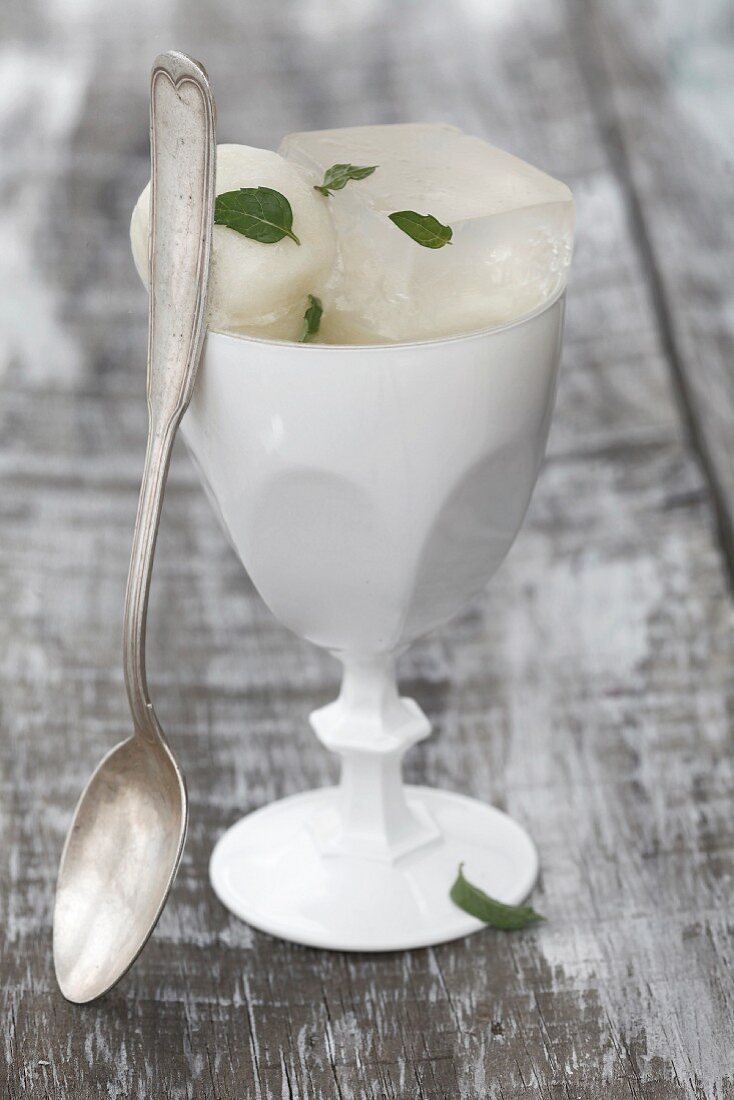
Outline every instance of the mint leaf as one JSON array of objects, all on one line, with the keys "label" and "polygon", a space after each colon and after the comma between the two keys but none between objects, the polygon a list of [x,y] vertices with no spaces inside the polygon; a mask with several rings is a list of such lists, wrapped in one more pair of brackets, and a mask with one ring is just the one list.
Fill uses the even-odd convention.
[{"label": "mint leaf", "polygon": [[389,219],[400,229],[419,244],[427,248],[438,249],[450,243],[453,234],[451,227],[442,224],[430,214],[424,215],[408,210],[396,212],[388,215]]},{"label": "mint leaf", "polygon": [[308,342],[318,333],[323,312],[321,300],[315,296],[309,293],[308,298],[309,304],[304,314],[304,325],[302,337],[300,342]]},{"label": "mint leaf", "polygon": [[328,197],[332,191],[343,189],[350,180],[361,180],[369,176],[375,171],[377,166],[356,166],[349,164],[335,164],[326,170],[322,185],[316,185],[314,189]]},{"label": "mint leaf", "polygon": [[457,878],[450,892],[451,900],[461,909],[494,928],[504,930],[517,930],[546,919],[528,906],[511,906],[491,898],[463,876],[463,863],[459,865]]},{"label": "mint leaf", "polygon": [[300,246],[301,242],[292,230],[293,214],[289,201],[279,192],[267,187],[260,186],[255,188],[245,187],[218,195],[215,204],[214,223],[228,227],[251,239],[264,243],[275,243],[287,236]]}]

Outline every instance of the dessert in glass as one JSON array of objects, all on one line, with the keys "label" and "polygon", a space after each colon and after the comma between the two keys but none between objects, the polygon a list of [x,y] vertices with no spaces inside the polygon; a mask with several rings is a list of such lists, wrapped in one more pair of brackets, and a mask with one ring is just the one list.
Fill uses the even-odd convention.
[{"label": "dessert in glass", "polygon": [[[484,142],[445,125],[409,124],[292,134],[276,152],[220,145],[208,337],[193,398],[181,429],[215,512],[264,602],[286,627],[336,656],[344,668],[340,695],[309,717],[319,741],[342,760],[339,786],[292,795],[248,814],[219,839],[210,862],[211,883],[226,907],[254,926],[299,943],[345,950],[390,950],[440,943],[483,926],[448,897],[460,862],[480,888],[504,903],[519,904],[535,884],[537,849],[524,829],[504,812],[462,794],[402,783],[403,754],[431,730],[417,702],[399,695],[394,662],[414,640],[442,625],[487,585],[518,533],[542,462],[552,413],[561,347],[565,287],[573,240],[573,201],[566,185]],[[253,208],[237,203],[241,188],[249,199],[285,196],[292,221],[277,241],[241,232]],[[144,191],[132,217],[133,252],[144,278],[147,243],[147,197]]]}]

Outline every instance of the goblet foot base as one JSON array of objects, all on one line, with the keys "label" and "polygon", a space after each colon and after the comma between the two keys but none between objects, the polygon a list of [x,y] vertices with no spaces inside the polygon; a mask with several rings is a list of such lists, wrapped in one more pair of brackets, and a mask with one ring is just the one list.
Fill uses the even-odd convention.
[{"label": "goblet foot base", "polygon": [[535,883],[538,869],[537,849],[524,829],[505,813],[464,795],[429,788],[405,787],[410,808],[424,807],[441,834],[427,844],[390,862],[351,855],[323,854],[316,840],[324,825],[337,824],[337,787],[311,791],[279,800],[241,819],[220,838],[211,856],[210,878],[218,898],[237,916],[261,931],[308,946],[347,951],[388,951],[422,947],[449,941],[479,930],[485,925],[456,907],[448,896],[460,862],[464,862],[467,877],[491,896],[510,904],[522,903]]}]

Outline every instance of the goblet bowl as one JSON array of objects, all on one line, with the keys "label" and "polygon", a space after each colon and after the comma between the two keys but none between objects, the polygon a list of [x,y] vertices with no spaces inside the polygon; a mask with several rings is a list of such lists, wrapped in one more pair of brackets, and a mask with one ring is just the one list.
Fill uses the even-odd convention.
[{"label": "goblet bowl", "polygon": [[438,943],[477,930],[482,924],[453,905],[448,896],[460,860],[476,883],[503,902],[518,903],[529,893],[537,873],[537,851],[523,828],[502,812],[460,794],[403,786],[400,767],[406,749],[429,733],[429,724],[414,701],[398,696],[394,660],[411,642],[445,622],[488,583],[519,531],[543,459],[554,401],[562,338],[564,299],[562,294],[525,318],[503,327],[446,339],[398,345],[346,346],[282,343],[211,332],[182,431],[216,513],[264,602],[284,625],[339,658],[345,671],[339,698],[310,716],[318,738],[343,761],[339,786],[292,796],[252,813],[225,833],[214,850],[210,870],[214,890],[232,911],[255,926],[301,943],[339,949],[386,950]]}]

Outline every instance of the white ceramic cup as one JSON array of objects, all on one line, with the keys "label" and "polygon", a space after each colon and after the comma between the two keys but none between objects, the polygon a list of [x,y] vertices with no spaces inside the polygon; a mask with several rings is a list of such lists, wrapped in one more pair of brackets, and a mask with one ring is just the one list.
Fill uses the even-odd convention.
[{"label": "white ceramic cup", "polygon": [[339,700],[310,716],[319,738],[342,758],[341,786],[289,798],[253,813],[225,833],[212,856],[212,883],[225,905],[257,927],[315,946],[380,950],[441,942],[481,926],[447,899],[459,859],[488,893],[510,903],[525,897],[538,873],[535,847],[520,826],[498,811],[460,795],[403,787],[399,768],[405,749],[430,731],[417,705],[397,695],[393,658],[414,639],[445,622],[488,583],[519,531],[542,462],[553,408],[562,339],[564,299],[561,295],[527,318],[497,329],[429,342],[372,346],[334,346],[272,342],[210,332],[194,395],[181,429],[216,511],[258,591],[275,616],[296,633],[335,654],[346,671]]}]

